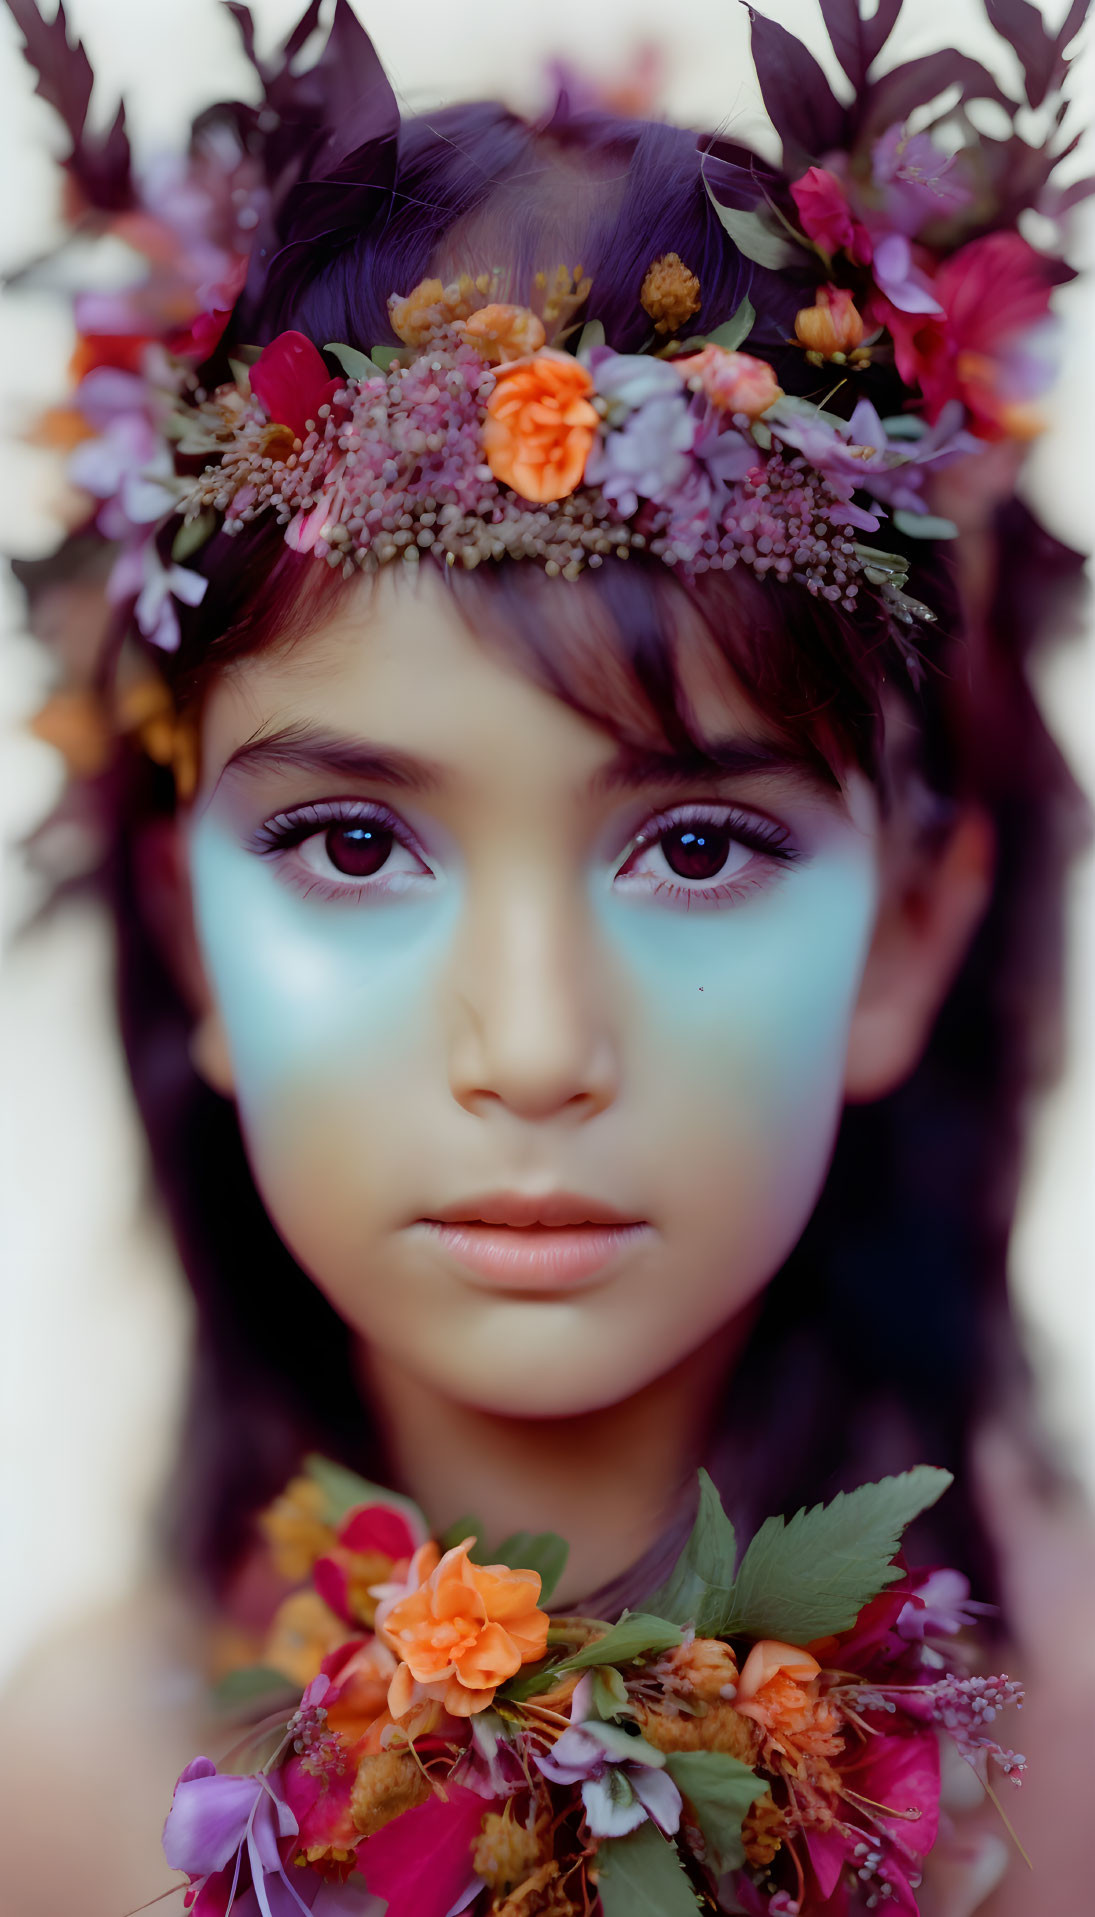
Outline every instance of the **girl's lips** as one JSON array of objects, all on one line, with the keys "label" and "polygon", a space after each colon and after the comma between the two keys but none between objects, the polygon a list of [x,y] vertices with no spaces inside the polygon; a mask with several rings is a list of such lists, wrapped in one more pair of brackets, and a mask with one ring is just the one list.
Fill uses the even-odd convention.
[{"label": "girl's lips", "polygon": [[649,1240],[653,1229],[646,1223],[508,1226],[469,1220],[450,1222],[426,1220],[421,1225],[444,1250],[488,1289],[533,1294],[578,1290],[595,1283],[607,1266],[626,1252]]}]

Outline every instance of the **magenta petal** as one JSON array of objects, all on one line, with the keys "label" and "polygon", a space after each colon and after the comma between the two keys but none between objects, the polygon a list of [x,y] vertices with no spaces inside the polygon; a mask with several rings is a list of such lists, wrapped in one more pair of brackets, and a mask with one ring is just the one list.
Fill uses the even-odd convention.
[{"label": "magenta petal", "polygon": [[277,336],[264,350],[250,370],[251,389],[265,409],[271,421],[286,425],[298,436],[304,437],[307,419],[316,419],[321,405],[329,400],[343,382],[331,379],[321,355],[313,343],[301,333],[290,331]]},{"label": "magenta petal", "polygon": [[888,1818],[883,1811],[874,1816],[891,1834],[894,1841],[906,1854],[925,1855],[937,1840],[939,1815],[940,1771],[939,1748],[933,1733],[919,1733],[913,1736],[879,1736],[871,1746],[873,1761],[860,1772],[857,1786],[866,1796],[898,1813],[919,1810],[919,1816],[896,1815]]},{"label": "magenta petal", "polygon": [[163,1848],[168,1865],[197,1878],[223,1869],[245,1840],[250,1820],[264,1784],[256,1777],[204,1773],[180,1780],[164,1827]]},{"label": "magenta petal", "polygon": [[339,1542],[350,1550],[361,1553],[376,1552],[395,1560],[412,1557],[419,1543],[405,1517],[391,1506],[377,1504],[359,1508],[350,1514],[338,1531]]},{"label": "magenta petal", "polygon": [[315,1562],[312,1573],[314,1588],[325,1604],[348,1624],[354,1621],[349,1605],[349,1590],[347,1573],[343,1567],[330,1557],[321,1557]]},{"label": "magenta petal", "polygon": [[815,1874],[822,1897],[827,1901],[832,1895],[840,1879],[844,1864],[850,1860],[848,1848],[835,1832],[808,1831],[806,1835],[806,1843],[811,1865]]},{"label": "magenta petal", "polygon": [[490,1806],[475,1793],[449,1785],[445,1802],[439,1797],[396,1818],[358,1850],[358,1863],[370,1892],[388,1901],[387,1917],[445,1917],[468,1885],[471,1848]]}]

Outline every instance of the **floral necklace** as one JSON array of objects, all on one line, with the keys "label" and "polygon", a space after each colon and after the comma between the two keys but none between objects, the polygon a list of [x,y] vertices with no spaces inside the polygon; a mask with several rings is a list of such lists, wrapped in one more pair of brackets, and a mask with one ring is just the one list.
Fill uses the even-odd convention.
[{"label": "floral necklace", "polygon": [[220,1765],[200,1756],[179,1778],[163,1835],[167,1862],[189,1878],[184,1901],[192,1917],[458,1917],[695,1917],[696,1909],[772,1917],[816,1917],[884,1906],[914,1914],[923,1860],[937,1837],[941,1726],[992,1793],[991,1767],[1020,1783],[1024,1761],[990,1734],[997,1710],[1022,1698],[1010,1678],[972,1675],[968,1629],[984,1610],[955,1570],[908,1571],[897,1559],[902,1530],[946,1491],[951,1475],[926,1465],[761,1526],[742,1554],[711,1479],[701,1471],[697,1521],[667,1581],[619,1619],[549,1615],[544,1608],[567,1562],[567,1545],[554,1534],[519,1533],[486,1552],[466,1529],[435,1540],[417,1506],[322,1458],[313,1458],[261,1520],[281,1574],[301,1586],[278,1607],[260,1664],[234,1673],[219,1686],[222,1705],[269,1709]]}]

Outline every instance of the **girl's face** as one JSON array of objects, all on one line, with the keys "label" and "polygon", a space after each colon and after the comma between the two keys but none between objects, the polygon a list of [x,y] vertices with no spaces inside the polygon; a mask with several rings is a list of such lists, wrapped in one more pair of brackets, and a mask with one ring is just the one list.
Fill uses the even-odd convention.
[{"label": "girl's face", "polygon": [[684,675],[705,741],[717,742],[720,765],[627,751],[476,639],[432,573],[414,587],[390,580],[351,599],[306,643],[240,661],[211,690],[203,722],[203,780],[186,830],[196,921],[211,1002],[203,1048],[223,1089],[234,1093],[254,1173],[270,1215],[295,1256],[381,1363],[387,1354],[435,1389],[490,1411],[531,1416],[570,1415],[624,1399],[710,1339],[755,1297],[800,1236],[826,1173],[843,1101],[848,1040],[877,905],[877,819],[871,786],[853,774],[841,795],[786,758],[742,696],[695,660]]}]

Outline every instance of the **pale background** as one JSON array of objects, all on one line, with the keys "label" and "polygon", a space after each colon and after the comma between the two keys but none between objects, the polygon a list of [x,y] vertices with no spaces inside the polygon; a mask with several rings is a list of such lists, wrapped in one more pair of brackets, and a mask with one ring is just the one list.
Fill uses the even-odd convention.
[{"label": "pale background", "polygon": [[[109,936],[98,910],[84,904],[19,943],[12,936],[36,895],[15,849],[5,861],[3,994],[0,1000],[0,1632],[0,1679],[39,1633],[125,1591],[148,1563],[148,1524],[170,1454],[187,1351],[188,1311],[151,1195],[111,1020]],[[746,13],[731,1],[555,0],[548,9],[508,0],[355,3],[408,106],[500,91],[524,105],[543,97],[535,79],[545,57],[563,54],[596,71],[616,72],[642,38],[671,38],[667,108],[675,117],[757,139],[764,120],[748,55]],[[1035,1355],[1048,1422],[1089,1487],[1095,1490],[1095,1177],[1095,868],[1089,859],[1072,893],[1069,1073],[1039,1117],[1014,1250],[1015,1291]],[[104,114],[123,90],[139,152],[180,141],[192,112],[213,98],[253,95],[233,25],[214,0],[69,0],[69,21],[91,53]],[[23,293],[0,303],[0,545],[31,556],[53,548],[59,473],[52,457],[18,441],[38,410],[62,397],[71,331],[62,301]],[[1067,341],[1051,434],[1034,449],[1024,486],[1054,532],[1085,550],[1092,545],[1091,449],[1095,440],[1095,301],[1091,280],[1058,295]],[[58,132],[17,51],[18,38],[0,0],[0,272],[44,250],[56,228]],[[45,665],[19,631],[20,596],[6,578],[0,608],[0,832],[11,847],[54,800],[60,780],[53,754],[18,730],[45,691]],[[1088,791],[1095,791],[1095,666],[1091,645],[1061,649],[1038,687],[1053,728]],[[977,0],[908,0],[895,45],[907,55],[950,43],[983,56],[989,40]],[[823,49],[816,0],[768,0],[767,11]],[[253,0],[262,45],[284,35],[304,0]],[[1077,87],[1091,123],[1095,53],[1090,28]],[[1095,222],[1089,216],[1076,226],[1076,263],[1095,266]],[[1065,0],[1039,0],[1048,19],[1061,19]]]}]

